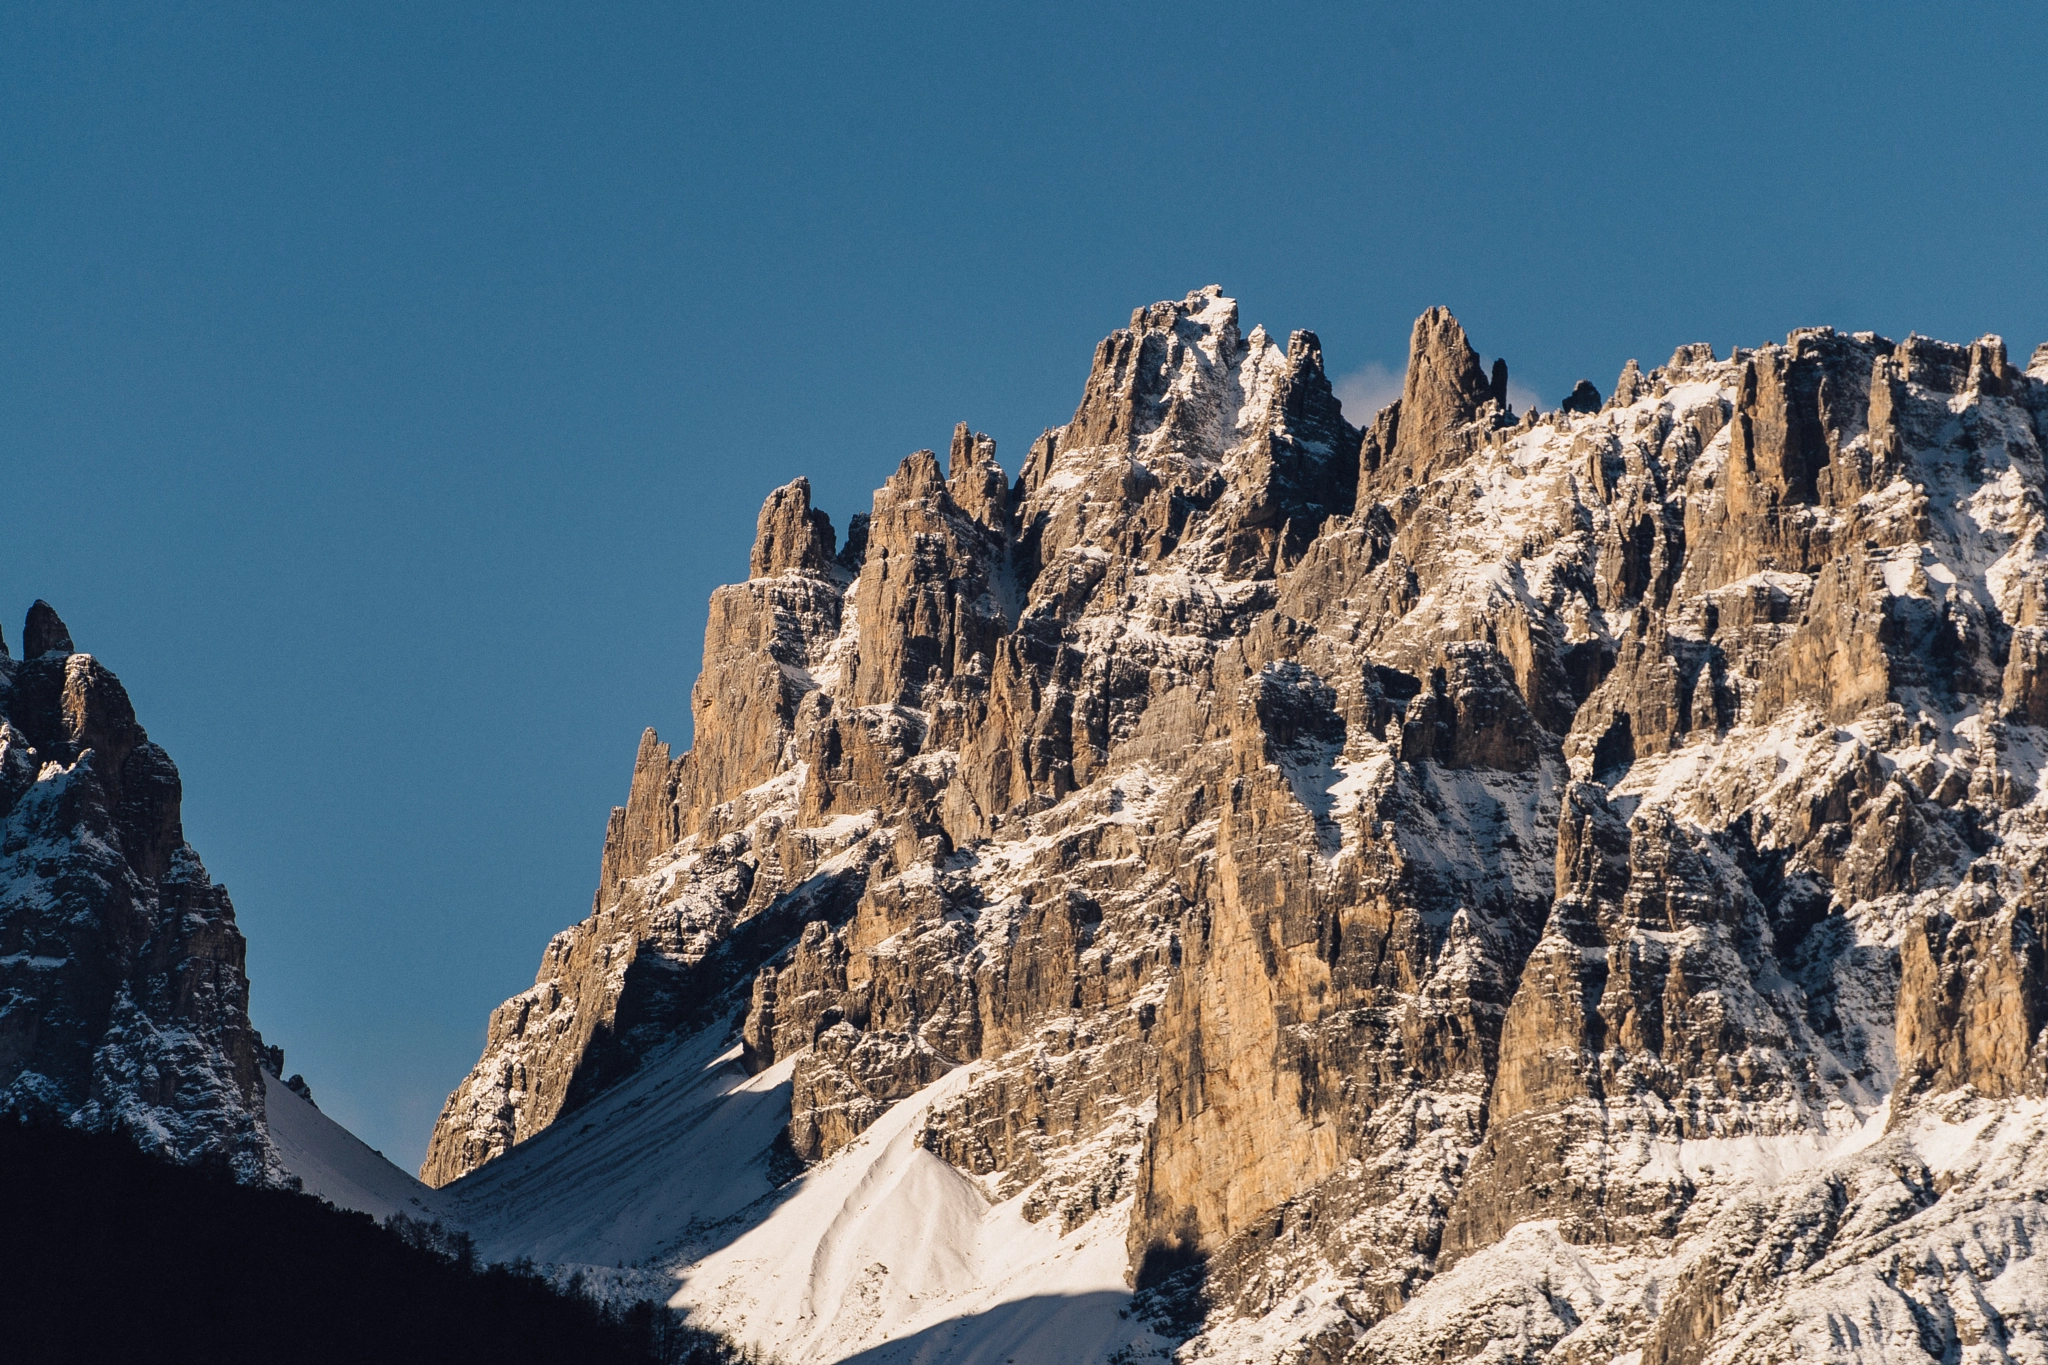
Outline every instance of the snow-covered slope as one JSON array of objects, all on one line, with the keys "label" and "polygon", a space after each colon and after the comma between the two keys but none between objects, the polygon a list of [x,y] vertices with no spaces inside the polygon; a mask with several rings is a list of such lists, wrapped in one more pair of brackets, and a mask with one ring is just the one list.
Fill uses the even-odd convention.
[{"label": "snow-covered slope", "polygon": [[742,1216],[774,1189],[767,1172],[771,1146],[789,1118],[787,1066],[750,1077],[736,1062],[737,1049],[722,1040],[723,1029],[710,1029],[654,1058],[628,1081],[443,1193],[455,1197],[482,1254],[496,1261],[526,1254],[546,1263],[601,1267],[658,1264],[702,1243],[706,1230]]},{"label": "snow-covered slope", "polygon": [[1055,1220],[1026,1221],[1021,1196],[995,1203],[985,1186],[926,1150],[920,1140],[927,1119],[975,1079],[971,1066],[952,1073],[912,1101],[898,1105],[841,1151],[779,1192],[761,1218],[730,1243],[677,1268],[682,1288],[671,1302],[782,1360],[1098,1361],[1131,1349],[1147,1353],[1164,1344],[1125,1313],[1131,1299],[1124,1283],[1127,1201],[1062,1236]]},{"label": "snow-covered slope", "polygon": [[[1701,1358],[1719,1365],[1798,1359],[1889,1365],[2022,1363],[2048,1361],[2048,1280],[2034,1251],[2048,1226],[2048,1131],[2040,1101],[1996,1106],[1955,1094],[1929,1105],[1889,1135],[1870,1124],[1809,1167],[1758,1160],[1674,1238],[1620,1247],[1573,1245],[1552,1219],[1521,1223],[1503,1239],[1431,1281],[1399,1312],[1372,1327],[1353,1356],[1372,1365],[1421,1365],[1445,1360]],[[1210,1336],[1211,1361],[1267,1361],[1253,1322]],[[1647,1334],[1647,1352],[1626,1349]]]},{"label": "snow-covered slope", "polygon": [[1163,1351],[1165,1344],[1123,1313],[1131,1302],[1124,1278],[1128,1201],[1061,1235],[1057,1220],[1026,1221],[1019,1196],[997,1202],[983,1185],[925,1150],[919,1141],[929,1114],[974,1080],[973,1067],[954,1072],[911,1103],[901,1104],[836,1155],[778,1186],[771,1174],[778,1137],[789,1123],[789,1061],[749,1077],[722,1024],[672,1048],[603,1098],[438,1195],[493,1261],[528,1256],[611,1292],[667,1297],[694,1322],[718,1328],[791,1364],[841,1360],[1107,1360],[1118,1350]]},{"label": "snow-covered slope", "polygon": [[262,1074],[269,1135],[278,1160],[288,1174],[299,1178],[303,1190],[344,1209],[367,1213],[381,1221],[395,1212],[430,1220],[446,1216],[452,1201],[396,1166],[264,1069]]}]

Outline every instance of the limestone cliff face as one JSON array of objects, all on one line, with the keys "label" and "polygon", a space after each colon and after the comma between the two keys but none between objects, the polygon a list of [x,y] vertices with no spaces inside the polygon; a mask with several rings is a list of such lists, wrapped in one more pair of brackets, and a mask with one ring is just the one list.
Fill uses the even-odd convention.
[{"label": "limestone cliff face", "polygon": [[148,738],[120,681],[91,655],[78,652],[58,615],[40,600],[29,611],[18,661],[0,644],[0,1113],[120,1132],[176,1161],[223,1160],[245,1181],[282,1178],[264,1129],[263,1044],[249,1020],[243,943],[225,887],[213,883],[182,833],[180,775],[168,755]]},{"label": "limestone cliff face", "polygon": [[[1062,1229],[1119,1217],[1142,1299],[1232,1360],[1705,1359],[1716,1351],[1788,1351],[1832,1261],[1777,1283],[1760,1273],[1797,1208],[1876,1202],[1923,1132],[1976,1105],[2017,1125],[2048,1086],[2042,910],[2048,650],[2048,357],[2021,373],[1994,337],[1965,346],[1813,329],[1723,358],[1697,344],[1546,413],[1511,411],[1503,361],[1487,367],[1448,311],[1417,320],[1402,399],[1376,415],[1340,411],[1314,334],[1241,333],[1235,305],[1214,288],[1139,310],[1099,346],[1075,416],[1034,443],[1012,484],[971,429],[905,461],[840,548],[801,480],[769,496],[747,581],[713,597],[690,754],[644,739],[626,806],[613,814],[593,915],[552,944],[535,987],[494,1014],[486,1056],[448,1103],[423,1176],[448,1182],[551,1123],[681,1034],[729,1028],[750,1069],[788,1067],[794,1157],[829,1159],[892,1105],[972,1063],[925,1126],[924,1146]],[[1927,1289],[1888,1280],[1934,1340],[1962,1339]],[[1813,1241],[1874,1256],[1878,1213]],[[1950,1275],[1946,1304],[1995,1271]]]}]

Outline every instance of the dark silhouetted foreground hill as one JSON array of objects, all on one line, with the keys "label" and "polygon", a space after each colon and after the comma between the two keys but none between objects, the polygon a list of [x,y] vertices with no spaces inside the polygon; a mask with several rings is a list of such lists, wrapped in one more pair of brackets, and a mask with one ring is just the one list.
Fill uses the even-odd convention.
[{"label": "dark silhouetted foreground hill", "polygon": [[0,1240],[0,1357],[15,1363],[124,1361],[293,1362],[502,1362],[722,1365],[741,1358],[715,1338],[682,1325],[649,1303],[618,1316],[516,1267],[470,1268],[459,1238],[409,1237],[304,1195],[235,1183],[227,1168],[180,1167],[138,1151],[118,1136],[0,1121],[0,1200],[6,1232]]}]

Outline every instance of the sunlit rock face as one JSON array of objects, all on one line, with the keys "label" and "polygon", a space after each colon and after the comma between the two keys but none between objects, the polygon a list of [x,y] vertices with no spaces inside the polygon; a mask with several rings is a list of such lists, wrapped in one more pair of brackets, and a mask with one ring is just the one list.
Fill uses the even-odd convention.
[{"label": "sunlit rock face", "polygon": [[1212,1359],[1331,1361],[1865,1359],[2029,1359],[2013,1344],[2041,1340],[2044,1049],[2043,870],[2048,843],[2048,545],[2043,545],[2048,353],[2021,372],[1995,337],[1963,345],[1813,329],[1724,357],[1699,344],[1548,412],[1522,412],[1447,310],[1417,320],[1402,400],[1377,414],[1341,412],[1313,333],[1242,332],[1235,303],[1213,288],[1143,309],[1100,344],[1074,418],[1035,441],[1013,483],[972,430],[906,459],[841,543],[801,480],[769,495],[747,580],[714,595],[689,754],[646,737],[607,835],[593,914],[551,943],[535,985],[493,1014],[486,1052],[443,1111],[422,1177],[449,1183],[587,1104],[680,1037],[721,1029],[755,1072],[788,1063],[792,1111],[778,1160],[827,1162],[897,1105],[950,1076],[917,1141],[988,1191],[1067,1231],[1119,1219],[1138,1303]]},{"label": "sunlit rock face", "polygon": [[75,650],[69,631],[53,609],[39,600],[29,611],[18,660],[0,642],[0,1115],[122,1132],[149,1150],[179,1161],[219,1160],[246,1181],[282,1179],[264,1124],[263,1047],[249,1020],[243,943],[225,887],[214,884],[182,833],[178,768],[144,732],[122,683],[93,656]]}]

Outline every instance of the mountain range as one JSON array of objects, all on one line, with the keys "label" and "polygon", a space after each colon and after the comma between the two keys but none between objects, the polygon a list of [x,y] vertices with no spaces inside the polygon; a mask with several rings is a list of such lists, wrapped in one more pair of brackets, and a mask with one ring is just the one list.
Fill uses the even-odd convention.
[{"label": "mountain range", "polygon": [[1077,410],[1005,473],[992,441],[961,424],[946,455],[912,453],[840,535],[802,478],[767,495],[745,580],[713,593],[686,753],[646,733],[605,838],[591,912],[549,943],[533,984],[492,1013],[484,1054],[445,1105],[416,1181],[329,1122],[252,1026],[233,908],[181,836],[177,769],[142,731],[120,683],[38,602],[0,683],[0,1110],[92,1128],[381,1216],[404,1211],[466,1229],[487,1259],[532,1258],[606,1299],[658,1298],[777,1360],[1707,1363],[1711,1361],[2048,1362],[2048,909],[2048,345],[2019,368],[1995,336],[1964,345],[1808,328],[1754,349],[1692,345],[1544,411],[1512,409],[1505,360],[1487,365],[1446,310],[1416,320],[1400,400],[1354,424],[1335,397],[1315,334],[1241,331],[1236,303],[1213,287],[1141,309],[1099,345]]}]

